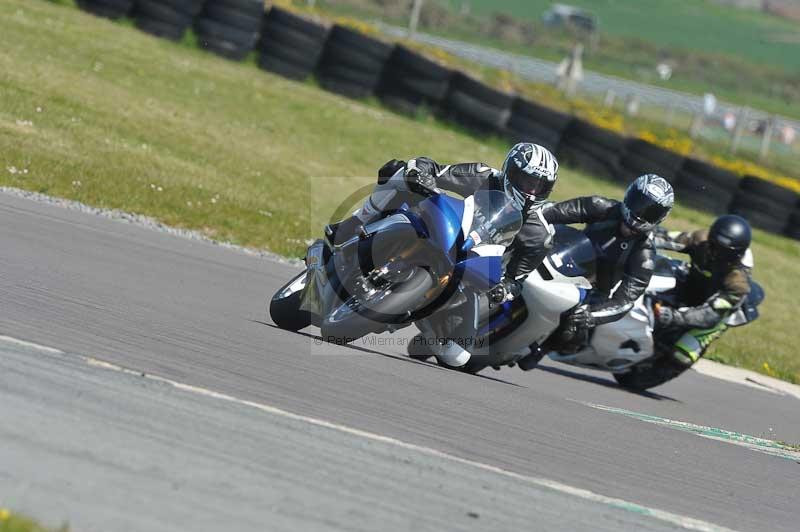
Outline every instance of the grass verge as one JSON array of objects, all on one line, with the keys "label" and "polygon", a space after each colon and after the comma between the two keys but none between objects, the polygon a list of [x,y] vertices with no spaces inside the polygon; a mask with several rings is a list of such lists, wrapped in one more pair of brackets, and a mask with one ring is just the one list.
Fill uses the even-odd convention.
[{"label": "grass verge", "polygon": [[[352,191],[373,181],[376,170],[385,160],[426,154],[443,161],[480,160],[498,166],[507,147],[492,139],[478,139],[424,116],[413,119],[393,114],[370,102],[354,102],[320,90],[312,83],[294,83],[258,70],[251,65],[229,62],[186,45],[156,39],[131,28],[52,3],[28,0],[7,0],[0,5],[4,27],[0,43],[0,185],[20,187],[108,208],[117,208],[153,216],[170,225],[201,230],[208,236],[300,257],[307,239],[320,235],[319,221],[330,214]],[[728,332],[709,356],[800,383],[800,360],[788,318],[800,293],[795,281],[800,275],[800,243],[756,231],[756,276],[768,292],[761,319],[750,327]],[[620,197],[621,187],[564,169],[555,198],[594,194]],[[679,229],[709,225],[710,216],[678,206],[670,224]]]},{"label": "grass verge", "polygon": [[0,532],[68,532],[68,527],[65,525],[57,529],[48,528],[43,526],[31,519],[12,512],[4,508],[0,508]]}]

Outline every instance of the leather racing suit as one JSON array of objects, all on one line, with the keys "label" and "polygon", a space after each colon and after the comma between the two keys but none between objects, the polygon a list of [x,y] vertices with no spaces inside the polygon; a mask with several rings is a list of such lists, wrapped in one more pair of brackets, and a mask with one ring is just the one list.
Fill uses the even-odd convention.
[{"label": "leather racing suit", "polygon": [[708,230],[689,232],[668,232],[661,230],[656,233],[655,244],[657,248],[688,254],[691,260],[689,271],[685,278],[677,280],[676,293],[678,301],[686,306],[676,308],[664,307],[657,313],[656,328],[691,329],[676,342],[676,358],[683,363],[689,365],[696,361],[713,341],[720,337],[727,328],[724,321],[742,305],[750,291],[750,278],[753,265],[752,254],[749,249],[741,260],[732,263],[715,259],[708,237]]},{"label": "leather racing suit", "polygon": [[625,233],[622,229],[623,220],[621,202],[598,196],[576,198],[551,205],[544,209],[544,219],[551,224],[562,224],[585,223],[584,233],[593,244],[597,255],[595,289],[589,299],[588,306],[580,311],[585,330],[597,325],[616,321],[629,312],[638,298],[644,293],[651,279],[655,265],[655,249],[651,233]]},{"label": "leather racing suit", "polygon": [[[437,188],[465,197],[472,195],[479,189],[504,190],[504,178],[501,171],[479,162],[442,165],[426,157],[420,157],[404,162],[396,160],[387,162],[379,172],[378,184],[360,212],[355,215],[363,223],[409,199],[422,188],[430,190]],[[418,324],[423,331],[423,335],[438,342],[443,342],[442,350],[437,353],[440,360],[449,365],[460,366],[469,356],[467,350],[475,336],[479,311],[478,294],[464,293],[461,301],[454,300],[447,309]],[[526,275],[538,267],[552,243],[554,229],[543,220],[542,209],[546,203],[546,198],[536,198],[523,206],[523,225],[506,251],[505,285]]]}]

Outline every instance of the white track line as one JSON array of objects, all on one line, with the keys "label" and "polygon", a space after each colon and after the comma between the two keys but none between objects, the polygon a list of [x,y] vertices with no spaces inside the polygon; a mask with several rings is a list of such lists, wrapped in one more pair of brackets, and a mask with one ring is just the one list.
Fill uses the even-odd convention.
[{"label": "white track line", "polygon": [[[348,434],[461,464],[582,499],[653,518],[689,530],[712,532],[733,532],[731,529],[697,519],[647,507],[621,499],[606,496],[549,479],[521,474],[488,464],[467,459],[446,453],[432,448],[406,442],[393,438],[308,416],[297,414],[272,406],[238,398],[208,389],[137,371],[94,358],[80,355],[69,354],[82,360],[90,366],[123,373],[171,385],[176,389],[256,409],[271,414]],[[63,351],[0,335],[0,340],[28,347],[33,347],[41,352],[53,355],[66,355]]]},{"label": "white track line", "polygon": [[34,349],[44,352],[52,354],[64,354],[64,352],[58,349],[53,348],[30,342],[18,339],[10,336],[0,335],[0,341]]},{"label": "white track line", "polygon": [[719,428],[700,425],[632,411],[620,408],[586,402],[576,401],[590,408],[623,415],[637,420],[691,433],[706,438],[747,448],[756,451],[800,463],[800,451],[797,447],[779,442]]}]

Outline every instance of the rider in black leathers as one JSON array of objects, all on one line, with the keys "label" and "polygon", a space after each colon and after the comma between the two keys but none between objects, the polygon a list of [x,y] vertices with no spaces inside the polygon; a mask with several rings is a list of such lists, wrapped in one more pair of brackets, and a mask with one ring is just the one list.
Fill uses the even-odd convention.
[{"label": "rider in black leathers", "polygon": [[[442,165],[424,156],[407,161],[391,160],[379,170],[378,185],[360,211],[347,223],[354,224],[365,223],[402,202],[411,200],[414,194],[421,198],[439,188],[466,197],[481,189],[504,191],[514,199],[523,216],[523,225],[504,255],[506,259],[504,281],[488,294],[491,301],[498,302],[504,300],[513,289],[513,281],[526,275],[536,268],[551,245],[554,230],[542,218],[542,209],[557,180],[558,164],[554,156],[544,147],[530,143],[519,143],[510,150],[500,171],[481,163],[464,163],[452,165]],[[465,345],[474,338],[478,312],[477,295],[464,293],[460,302],[457,297],[447,310],[431,320],[435,328],[422,337],[433,337],[445,347],[436,355],[441,363],[455,367],[462,366],[469,357]]]},{"label": "rider in black leathers", "polygon": [[[553,232],[552,227],[544,222],[541,212],[557,180],[558,164],[554,156],[544,147],[530,143],[519,143],[511,149],[501,170],[476,162],[442,165],[427,157],[419,157],[405,162],[392,159],[379,170],[379,185],[383,184],[399,170],[403,168],[406,183],[410,191],[423,194],[437,188],[466,197],[481,189],[503,190],[509,188],[517,198],[523,213],[523,225],[507,252],[506,278],[512,280],[528,274],[538,266],[547,250],[551,247]],[[362,212],[367,216],[384,209],[386,205],[370,205],[369,199]]]},{"label": "rider in black leathers", "polygon": [[597,325],[615,321],[623,317],[648,287],[655,265],[655,250],[653,242],[652,231],[669,213],[674,202],[674,195],[671,185],[662,178],[651,174],[641,176],[630,185],[622,202],[597,196],[577,198],[554,204],[544,210],[544,219],[551,224],[587,223],[584,232],[594,245],[597,255],[595,289],[586,303],[578,307],[562,320],[562,339],[564,345],[558,349],[563,352],[576,352],[588,343],[589,333]]},{"label": "rider in black leathers", "polygon": [[736,215],[728,214],[717,218],[709,230],[671,233],[659,228],[655,238],[655,247],[688,254],[691,259],[689,270],[685,277],[679,278],[676,286],[677,308],[662,304],[656,307],[656,327],[658,331],[667,330],[686,331],[676,342],[673,358],[682,365],[689,366],[696,362],[711,343],[725,332],[727,318],[741,307],[751,290],[752,255],[750,251],[751,229],[747,221]]}]

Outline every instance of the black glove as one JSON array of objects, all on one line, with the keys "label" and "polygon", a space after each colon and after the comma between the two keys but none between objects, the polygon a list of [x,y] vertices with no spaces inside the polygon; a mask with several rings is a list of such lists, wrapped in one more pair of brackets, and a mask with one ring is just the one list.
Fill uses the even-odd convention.
[{"label": "black glove", "polygon": [[409,190],[416,193],[428,195],[436,191],[436,180],[435,175],[436,167],[434,162],[424,158],[410,160],[407,164],[405,175],[405,180]]},{"label": "black glove", "polygon": [[596,325],[595,320],[590,313],[588,305],[582,305],[573,310],[572,312],[563,318],[561,337],[562,344],[559,348],[559,351],[565,354],[573,354],[578,352],[588,343],[590,330]]},{"label": "black glove", "polygon": [[378,174],[378,184],[383,184],[387,182],[397,171],[403,168],[406,164],[403,160],[393,159],[386,163],[379,169]]},{"label": "black glove", "polygon": [[675,316],[675,311],[672,307],[659,305],[656,307],[655,318],[655,322],[656,326],[660,328],[664,328],[668,327],[673,323]]},{"label": "black glove", "polygon": [[573,310],[571,313],[564,318],[564,325],[565,329],[576,332],[585,331],[593,328],[596,324],[595,320],[590,311],[588,305],[581,305]]},{"label": "black glove", "polygon": [[489,299],[490,305],[496,305],[504,303],[506,301],[512,300],[521,293],[521,285],[514,280],[504,279],[501,283],[490,289],[487,294]]}]

